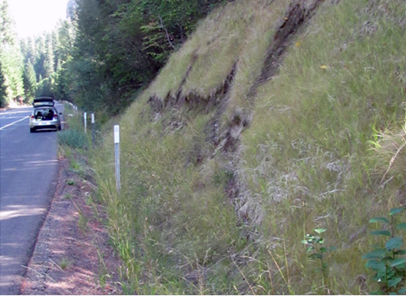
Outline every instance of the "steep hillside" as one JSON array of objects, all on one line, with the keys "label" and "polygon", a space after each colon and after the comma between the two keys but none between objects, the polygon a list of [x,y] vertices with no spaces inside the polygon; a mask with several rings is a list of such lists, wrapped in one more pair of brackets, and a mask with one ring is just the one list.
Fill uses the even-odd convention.
[{"label": "steep hillside", "polygon": [[[113,143],[110,129],[105,135],[103,146],[92,160],[98,180],[100,199],[108,209],[112,241],[125,263],[122,274],[129,284],[124,291],[148,294],[212,294],[305,294],[309,293],[362,294],[378,288],[361,257],[385,240],[367,234],[367,229],[380,229],[378,225],[367,223],[371,217],[387,216],[389,209],[403,206],[406,199],[404,184],[406,154],[404,137],[406,62],[405,34],[406,6],[403,0],[373,0],[369,1],[337,0],[264,0],[250,1],[236,0],[210,14],[180,50],[172,55],[164,69],[150,86],[132,105],[120,120],[122,161],[122,189],[119,195],[115,192]],[[314,234],[314,229],[326,229],[322,234],[326,247],[335,246],[337,250],[321,254],[326,267],[319,271],[320,259],[310,259],[302,241],[307,234]],[[401,282],[390,289],[401,288]]]}]

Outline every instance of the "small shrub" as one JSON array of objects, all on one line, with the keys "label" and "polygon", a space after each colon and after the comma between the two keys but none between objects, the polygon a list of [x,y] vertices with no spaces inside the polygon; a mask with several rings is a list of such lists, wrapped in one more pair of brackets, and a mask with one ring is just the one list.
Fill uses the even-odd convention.
[{"label": "small shrub", "polygon": [[402,207],[400,208],[394,208],[389,211],[390,219],[383,217],[377,217],[373,218],[368,222],[373,223],[382,223],[387,226],[385,230],[379,230],[371,231],[370,234],[377,236],[384,236],[388,237],[384,247],[376,245],[374,250],[362,256],[362,258],[369,260],[364,267],[372,269],[375,273],[372,279],[379,284],[380,288],[371,294],[402,294],[406,293],[406,288],[405,284],[406,276],[406,258],[402,257],[401,256],[406,254],[406,250],[402,249],[403,243],[403,239],[395,234],[395,229],[406,229],[406,223],[396,223],[395,215],[399,214],[406,209]]}]

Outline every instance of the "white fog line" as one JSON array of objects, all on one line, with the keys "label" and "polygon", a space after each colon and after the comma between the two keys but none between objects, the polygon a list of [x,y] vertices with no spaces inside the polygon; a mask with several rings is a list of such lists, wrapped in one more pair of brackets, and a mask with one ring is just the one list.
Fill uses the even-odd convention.
[{"label": "white fog line", "polygon": [[2,130],[17,123],[22,121],[30,117],[31,116],[27,116],[19,120],[6,125],[0,128],[0,130]]}]

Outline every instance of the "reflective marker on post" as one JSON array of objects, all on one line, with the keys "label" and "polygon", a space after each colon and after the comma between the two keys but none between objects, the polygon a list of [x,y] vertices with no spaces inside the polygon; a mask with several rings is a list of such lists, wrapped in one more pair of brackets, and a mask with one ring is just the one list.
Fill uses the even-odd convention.
[{"label": "reflective marker on post", "polygon": [[115,125],[114,128],[114,133],[115,153],[115,167],[116,181],[116,185],[117,191],[119,194],[121,185],[120,180],[120,148],[119,144],[120,140],[119,129],[119,125]]},{"label": "reflective marker on post", "polygon": [[115,125],[114,128],[114,142],[115,144],[119,144],[120,140],[119,129],[119,125]]},{"label": "reflective marker on post", "polygon": [[87,123],[87,114],[88,113],[84,112],[84,130],[86,133]]}]

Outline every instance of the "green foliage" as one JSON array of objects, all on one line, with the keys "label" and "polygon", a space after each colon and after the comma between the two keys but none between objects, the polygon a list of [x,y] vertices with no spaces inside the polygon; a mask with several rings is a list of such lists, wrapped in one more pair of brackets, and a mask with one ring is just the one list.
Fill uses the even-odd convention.
[{"label": "green foliage", "polygon": [[400,208],[391,208],[389,215],[389,219],[385,217],[377,217],[370,219],[370,223],[382,224],[390,230],[379,230],[371,231],[370,234],[377,236],[382,236],[387,238],[384,247],[377,245],[375,246],[374,250],[362,256],[362,258],[368,260],[365,267],[370,269],[375,273],[372,280],[379,284],[379,289],[373,292],[372,294],[402,294],[406,293],[406,287],[404,283],[406,279],[406,258],[403,256],[406,254],[406,250],[401,248],[404,243],[402,237],[396,235],[396,229],[405,230],[406,228],[406,223],[398,223],[398,222],[395,216],[405,211],[405,207]]},{"label": "green foliage", "polygon": [[60,267],[62,270],[66,270],[71,264],[71,262],[65,257],[63,257],[60,263]]},{"label": "green foliage", "polygon": [[[89,136],[84,130],[83,121],[83,117],[76,114],[75,115],[67,117],[66,128],[58,133],[58,143],[61,145],[65,145],[71,148],[79,150],[83,150],[87,149],[90,145],[91,141]],[[77,162],[72,158],[71,169],[78,171],[82,171],[81,164]],[[74,113],[70,105],[65,103],[65,113],[67,114],[70,112]],[[65,150],[70,152],[70,149]]]},{"label": "green foliage", "polygon": [[44,65],[44,74],[43,78],[50,78],[54,72],[55,71],[54,64],[55,64],[55,60],[52,41],[52,36],[51,34],[47,34],[45,40],[45,50],[44,55],[45,57],[43,67]]},{"label": "green foliage", "polygon": [[71,60],[74,42],[74,24],[67,20],[59,23],[57,29],[50,33],[46,33],[36,37],[34,41],[29,37],[20,41],[20,46],[21,58],[24,64],[22,76],[23,80],[23,91],[27,102],[33,97],[42,95],[51,96],[57,99],[63,99],[73,101],[73,97],[70,93],[70,85],[73,80],[69,80],[68,69],[68,61]]},{"label": "green foliage", "polygon": [[58,143],[62,145],[66,145],[72,148],[79,149],[87,149],[89,142],[87,137],[85,133],[84,132],[77,129],[68,129],[62,131],[58,133]]},{"label": "green foliage", "polygon": [[7,104],[7,94],[6,89],[5,78],[4,76],[2,63],[0,60],[0,108],[2,108],[6,106]]},{"label": "green foliage", "polygon": [[52,80],[48,78],[44,78],[46,79],[41,79],[41,81],[36,85],[35,92],[35,96],[48,96],[53,97],[52,84]]},{"label": "green foliage", "polygon": [[33,64],[36,74],[37,82],[40,82],[45,76],[45,70],[44,66],[45,56],[45,43],[44,36],[37,36],[34,41],[35,60],[34,64]]},{"label": "green foliage", "polygon": [[197,1],[176,0],[170,1],[142,0],[117,2],[107,1],[86,1],[82,0],[78,2],[77,17],[77,31],[72,58],[66,66],[62,66],[65,70],[60,80],[65,86],[64,93],[70,93],[76,104],[87,110],[97,111],[102,110],[110,114],[117,114],[132,102],[134,93],[149,83],[166,61],[168,56],[185,41],[199,19],[205,15],[223,0]]},{"label": "green foliage", "polygon": [[21,54],[16,43],[16,35],[13,29],[13,21],[9,15],[8,6],[8,0],[3,0],[0,5],[0,48],[1,78],[0,106],[5,106],[23,94],[23,63]]},{"label": "green foliage", "polygon": [[9,11],[8,0],[3,0],[0,5],[0,18],[1,22],[0,23],[0,42],[3,46],[6,44],[10,45],[14,45],[16,35],[12,28],[13,24],[13,21],[10,16]]},{"label": "green foliage", "polygon": [[30,60],[28,59],[25,65],[24,70],[23,77],[24,91],[26,98],[27,99],[32,98],[35,96],[36,88],[36,76],[34,68]]},{"label": "green foliage", "polygon": [[[221,0],[211,0],[207,1],[189,0],[174,0],[170,1],[150,0],[133,1],[126,6],[132,13],[132,15],[141,13],[144,17],[143,24],[139,27],[144,35],[143,40],[143,48],[145,52],[158,62],[162,64],[166,61],[170,53],[181,45],[192,30],[194,30],[197,20],[204,16],[210,11],[219,3],[224,2]],[[129,16],[124,16],[123,23],[125,20]]]}]

